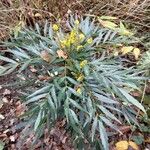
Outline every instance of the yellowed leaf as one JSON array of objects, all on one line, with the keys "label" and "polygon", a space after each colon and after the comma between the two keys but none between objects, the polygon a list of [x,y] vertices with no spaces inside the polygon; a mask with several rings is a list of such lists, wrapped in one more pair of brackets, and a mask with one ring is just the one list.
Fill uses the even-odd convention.
[{"label": "yellowed leaf", "polygon": [[18,37],[20,30],[21,32],[22,27],[26,26],[24,25],[26,24],[22,21],[18,21],[20,22],[12,29],[12,33],[14,33],[14,36],[17,37]]},{"label": "yellowed leaf", "polygon": [[124,55],[132,51],[134,47],[132,46],[124,46],[126,47],[122,47],[121,50],[122,54]]},{"label": "yellowed leaf", "polygon": [[39,74],[38,79],[42,81],[45,80],[47,81],[48,80],[52,78],[49,76],[44,75],[46,76],[43,75],[40,75]]},{"label": "yellowed leaf", "polygon": [[11,93],[11,91],[7,89],[5,89],[3,93],[3,95],[10,95]]},{"label": "yellowed leaf", "polygon": [[147,143],[150,143],[150,137],[149,137],[145,140],[143,140]]},{"label": "yellowed leaf", "polygon": [[131,36],[133,35],[133,33],[126,29],[120,29],[119,32],[120,35]]},{"label": "yellowed leaf", "polygon": [[129,143],[129,147],[130,146],[135,150],[139,150],[139,149],[138,145],[134,142],[132,141],[127,142]]},{"label": "yellowed leaf", "polygon": [[37,13],[33,16],[37,17],[42,18],[42,15],[39,13]]},{"label": "yellowed leaf", "polygon": [[110,21],[104,21],[100,19],[99,18],[99,22],[105,27],[110,29],[114,29],[118,26],[116,24]]},{"label": "yellowed leaf", "polygon": [[114,20],[119,19],[117,17],[109,16],[101,16],[100,19],[107,20]]},{"label": "yellowed leaf", "polygon": [[62,50],[58,50],[57,53],[59,58],[62,58],[67,59],[68,57],[66,53],[67,52],[65,52]]},{"label": "yellowed leaf", "polygon": [[128,142],[126,141],[120,141],[115,144],[116,148],[116,150],[127,150],[128,148]]},{"label": "yellowed leaf", "polygon": [[134,48],[133,53],[135,57],[136,61],[139,57],[140,53],[140,49],[138,48]]},{"label": "yellowed leaf", "polygon": [[130,36],[134,34],[133,33],[129,31],[129,30],[125,28],[124,24],[121,22],[120,23],[120,28],[118,30],[120,35]]},{"label": "yellowed leaf", "polygon": [[51,58],[50,54],[45,50],[44,49],[41,53],[41,57],[44,61],[49,62],[50,62]]},{"label": "yellowed leaf", "polygon": [[139,148],[137,144],[135,142],[131,141],[127,142],[129,141],[120,141],[115,144],[116,148],[116,150],[128,150],[129,146],[135,150],[139,150]]}]

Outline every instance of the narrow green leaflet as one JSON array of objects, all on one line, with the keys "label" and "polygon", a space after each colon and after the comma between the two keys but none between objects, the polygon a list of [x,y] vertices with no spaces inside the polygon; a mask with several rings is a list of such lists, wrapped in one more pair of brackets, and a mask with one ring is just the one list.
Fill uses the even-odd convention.
[{"label": "narrow green leaflet", "polygon": [[47,95],[47,93],[43,93],[45,94],[42,94],[35,96],[32,98],[27,100],[26,104],[28,104],[32,102],[34,102],[46,97]]},{"label": "narrow green leaflet", "polygon": [[32,94],[27,97],[27,99],[28,99],[37,95],[47,92],[50,88],[50,86],[44,86],[44,87],[36,91]]},{"label": "narrow green leaflet", "polygon": [[133,97],[129,94],[127,93],[129,92],[125,92],[127,91],[121,88],[118,88],[122,94],[129,102],[137,107],[145,113],[146,113],[145,109],[144,108],[141,104],[142,103],[140,103]]},{"label": "narrow green leaflet", "polygon": [[5,143],[0,140],[0,150],[3,150],[4,148]]},{"label": "narrow green leaflet", "polygon": [[98,122],[97,115],[94,119],[92,126],[91,132],[92,130],[91,136],[92,134],[92,143],[94,140],[95,132],[97,128]]},{"label": "narrow green leaflet", "polygon": [[9,62],[8,66],[6,66],[3,68],[1,69],[0,67],[0,76],[2,76],[12,73],[18,66],[18,64],[10,64]]},{"label": "narrow green leaflet", "polygon": [[77,93],[77,91],[72,88],[68,87],[69,91],[74,94],[74,95],[82,98],[82,96],[81,95]]},{"label": "narrow green leaflet", "polygon": [[105,43],[109,38],[112,31],[110,30],[108,30],[108,31],[104,38],[103,43]]},{"label": "narrow green leaflet", "polygon": [[9,63],[17,64],[17,62],[11,59],[0,55],[0,60],[2,60],[6,62],[11,62]]},{"label": "narrow green leaflet", "polygon": [[101,101],[105,103],[116,104],[118,103],[118,102],[114,100],[100,94],[93,92],[94,96],[96,96],[100,102]]},{"label": "narrow green leaflet", "polygon": [[21,51],[13,50],[11,50],[11,54],[12,52],[17,58],[21,57],[19,58],[30,59],[30,57],[23,51],[19,52]]},{"label": "narrow green leaflet", "polygon": [[20,73],[21,72],[26,69],[31,62],[31,60],[28,60],[27,62],[26,60],[20,68],[18,72]]},{"label": "narrow green leaflet", "polygon": [[102,144],[104,148],[104,150],[109,150],[108,138],[106,130],[102,122],[99,120],[98,123],[100,136],[102,143]]},{"label": "narrow green leaflet", "polygon": [[34,125],[34,130],[35,132],[38,128],[40,124],[42,116],[42,111],[41,108],[38,114],[37,118]]},{"label": "narrow green leaflet", "polygon": [[108,117],[116,121],[121,124],[121,122],[115,117],[116,116],[104,107],[101,105],[97,105],[98,108]]},{"label": "narrow green leaflet", "polygon": [[73,106],[86,113],[89,113],[82,107],[80,106],[82,105],[80,105],[75,101],[74,100],[69,98],[69,101]]},{"label": "narrow green leaflet", "polygon": [[77,116],[75,112],[71,109],[69,109],[70,113],[70,114],[73,118],[76,123],[79,124],[79,121]]},{"label": "narrow green leaflet", "polygon": [[111,123],[112,122],[105,117],[101,116],[100,115],[100,119],[107,125],[111,128],[115,130],[120,133],[121,133],[117,126]]},{"label": "narrow green leaflet", "polygon": [[76,85],[80,84],[72,78],[68,77],[66,77],[72,84]]},{"label": "narrow green leaflet", "polygon": [[51,91],[51,95],[54,101],[56,109],[58,108],[58,102],[56,94],[55,87],[54,86],[49,90]]},{"label": "narrow green leaflet", "polygon": [[57,117],[57,113],[54,102],[53,102],[51,97],[48,93],[47,99],[48,97],[48,104],[49,102],[51,112],[54,114],[54,119],[58,118]]}]

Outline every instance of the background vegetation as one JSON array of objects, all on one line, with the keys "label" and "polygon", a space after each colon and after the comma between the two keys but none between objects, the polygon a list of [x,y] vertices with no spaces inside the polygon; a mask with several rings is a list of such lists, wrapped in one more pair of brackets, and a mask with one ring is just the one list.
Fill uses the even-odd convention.
[{"label": "background vegetation", "polygon": [[[132,46],[138,47],[140,50],[139,58],[143,57],[139,62],[135,59],[131,53],[130,53],[125,56],[129,61],[128,66],[134,66],[137,64],[138,69],[147,70],[147,75],[149,78],[150,52],[150,2],[147,0],[130,0],[126,1],[116,0],[106,0],[102,1],[96,0],[75,0],[77,1],[70,0],[66,0],[63,2],[60,0],[31,0],[33,1],[25,0],[1,0],[0,5],[0,39],[3,40],[9,39],[12,32],[17,36],[22,26],[26,26],[35,27],[35,23],[38,22],[40,26],[44,24],[46,20],[60,24],[64,27],[65,22],[70,14],[76,14],[86,16],[113,16],[118,18],[112,21],[117,24],[119,24],[121,20],[128,29],[132,31],[136,37],[136,42]],[[122,131],[126,133],[126,137],[118,136],[118,138],[113,138],[109,141],[111,146],[112,145],[120,140],[125,139],[123,140],[131,139],[138,144],[143,148],[149,148],[149,123],[150,125],[149,118],[143,117],[140,120],[140,129],[136,126],[132,129],[126,125]],[[150,96],[149,81],[145,83],[141,92],[134,91],[131,95],[143,102],[149,117],[150,108],[149,107]],[[5,81],[9,83],[13,81],[8,78],[12,78],[5,76]],[[6,49],[4,47],[0,47],[1,51]],[[65,146],[71,147],[69,142]],[[61,130],[60,126],[56,124],[56,126]],[[2,84],[4,79],[0,79]],[[4,95],[8,96],[7,91]],[[20,86],[16,87],[17,90]],[[112,52],[110,48],[109,52]],[[30,68],[34,71],[34,68]],[[26,85],[22,86],[26,88]],[[123,144],[128,144],[126,143],[120,143]],[[132,143],[128,143],[129,145]]]}]

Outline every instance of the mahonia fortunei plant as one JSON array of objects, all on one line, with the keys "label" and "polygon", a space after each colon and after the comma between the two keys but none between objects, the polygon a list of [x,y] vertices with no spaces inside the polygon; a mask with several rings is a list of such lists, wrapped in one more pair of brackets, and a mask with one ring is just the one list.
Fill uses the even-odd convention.
[{"label": "mahonia fortunei plant", "polygon": [[[7,52],[11,54],[11,58],[5,57],[2,53],[0,56],[0,60],[4,61],[3,65],[0,66],[0,75],[3,76],[14,72],[26,79],[20,83],[30,80],[36,83],[32,85],[32,89],[28,89],[27,96],[25,102],[28,109],[23,117],[30,127],[30,129],[33,129],[38,136],[41,136],[45,128],[54,126],[57,119],[65,119],[68,127],[71,129],[75,145],[79,149],[84,147],[85,140],[92,148],[96,148],[97,145],[102,146],[104,150],[109,150],[108,138],[110,134],[106,127],[108,127],[119,132],[118,126],[122,125],[125,122],[124,117],[129,124],[138,124],[136,117],[137,111],[139,108],[145,114],[145,110],[140,102],[130,95],[130,92],[134,90],[140,90],[143,78],[143,72],[133,67],[126,67],[122,58],[111,54],[107,55],[108,49],[105,49],[107,45],[112,48],[121,43],[121,44],[134,43],[133,38],[120,35],[115,31],[103,27],[98,24],[97,25],[88,17],[78,20],[71,16],[66,24],[68,30],[64,31],[59,24],[53,24],[45,23],[44,29],[37,24],[36,23],[35,30],[26,28],[20,30],[17,37],[11,37],[10,41],[7,41],[2,45],[7,46]],[[35,91],[32,94],[31,91]]]}]

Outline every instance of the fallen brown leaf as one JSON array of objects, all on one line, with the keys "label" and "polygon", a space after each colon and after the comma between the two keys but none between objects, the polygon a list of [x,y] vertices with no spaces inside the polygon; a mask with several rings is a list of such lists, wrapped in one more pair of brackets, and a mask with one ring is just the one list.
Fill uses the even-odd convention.
[{"label": "fallen brown leaf", "polygon": [[68,58],[67,53],[62,50],[58,50],[57,53],[59,58],[62,58],[67,59]]},{"label": "fallen brown leaf", "polygon": [[41,51],[41,57],[44,61],[49,62],[51,61],[51,56],[46,50],[42,50],[44,51]]},{"label": "fallen brown leaf", "polygon": [[11,142],[15,142],[15,136],[13,135],[9,137],[9,138]]},{"label": "fallen brown leaf", "polygon": [[38,79],[42,81],[45,80],[47,81],[48,80],[52,78],[49,76],[48,76],[44,75],[46,76],[40,75],[39,74]]},{"label": "fallen brown leaf", "polygon": [[10,129],[6,129],[3,133],[5,134],[10,131]]},{"label": "fallen brown leaf", "polygon": [[0,114],[0,120],[1,120],[5,119],[4,115]]},{"label": "fallen brown leaf", "polygon": [[34,67],[35,66],[30,66],[30,71],[34,73],[38,72],[37,71]]},{"label": "fallen brown leaf", "polygon": [[125,133],[130,131],[131,130],[131,126],[122,126],[118,128],[122,133]]},{"label": "fallen brown leaf", "polygon": [[5,89],[3,93],[3,95],[10,95],[11,93],[11,91],[7,89]]},{"label": "fallen brown leaf", "polygon": [[18,102],[19,104],[16,108],[16,115],[18,116],[23,115],[26,109],[25,105],[23,103],[22,105],[20,101]]},{"label": "fallen brown leaf", "polygon": [[0,138],[4,138],[7,137],[7,134],[5,133],[1,134],[0,133]]},{"label": "fallen brown leaf", "polygon": [[8,103],[8,98],[7,97],[3,97],[2,100],[4,103]]},{"label": "fallen brown leaf", "polygon": [[150,137],[149,137],[145,140],[143,140],[147,143],[150,143]]}]

